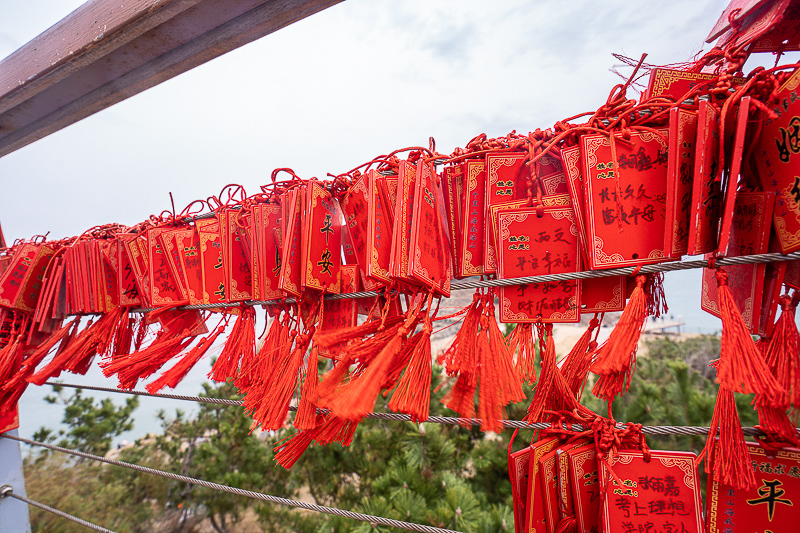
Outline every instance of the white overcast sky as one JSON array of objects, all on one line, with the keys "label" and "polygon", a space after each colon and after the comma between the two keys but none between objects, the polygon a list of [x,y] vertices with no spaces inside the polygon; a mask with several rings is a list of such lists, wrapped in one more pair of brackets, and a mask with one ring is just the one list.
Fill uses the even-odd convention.
[{"label": "white overcast sky", "polygon": [[[267,181],[273,167],[293,167],[302,178],[341,172],[388,151],[410,145],[425,145],[432,135],[440,152],[449,152],[483,131],[491,136],[549,127],[558,119],[598,108],[619,78],[608,70],[617,63],[613,51],[637,58],[647,51],[648,62],[663,64],[688,60],[702,48],[704,39],[728,1],[724,0],[655,2],[633,1],[522,1],[348,0],[201,66],[0,159],[0,222],[9,241],[51,231],[51,238],[75,235],[94,225],[109,222],[132,224],[168,208],[170,190],[180,205],[216,193],[228,182],[242,183],[250,193]],[[0,0],[0,58],[8,55],[82,4],[78,0]]]},{"label": "white overcast sky", "polygon": [[[201,66],[0,159],[0,221],[8,240],[50,232],[51,238],[75,235],[94,225],[111,222],[133,224],[169,207],[169,191],[174,193],[178,209],[194,199],[216,194],[226,183],[240,183],[251,193],[268,181],[272,168],[291,167],[303,178],[343,172],[380,154],[409,145],[427,145],[429,135],[435,137],[440,152],[448,153],[481,132],[494,136],[549,127],[557,120],[599,107],[620,78],[609,70],[619,63],[611,54],[617,52],[636,59],[646,51],[649,63],[664,64],[687,61],[704,49],[704,39],[726,5],[728,0],[590,1],[348,0]],[[82,4],[77,0],[0,0],[0,58],[8,55]],[[699,293],[699,276],[694,276],[691,293]]]}]

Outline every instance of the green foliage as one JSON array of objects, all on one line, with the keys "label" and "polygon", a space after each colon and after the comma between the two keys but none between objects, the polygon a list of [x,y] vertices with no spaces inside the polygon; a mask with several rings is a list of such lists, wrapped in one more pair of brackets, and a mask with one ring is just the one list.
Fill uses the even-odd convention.
[{"label": "green foliage", "polygon": [[84,397],[81,389],[76,389],[72,395],[65,395],[62,386],[52,386],[56,396],[46,396],[45,401],[52,405],[64,405],[64,416],[62,421],[67,429],[59,430],[55,435],[52,430],[42,427],[34,435],[35,440],[53,442],[60,438],[58,445],[97,455],[103,456],[110,450],[112,439],[133,428],[132,412],[139,406],[138,397],[134,396],[127,398],[124,406],[117,407],[110,399],[103,399],[96,405],[93,397]]}]

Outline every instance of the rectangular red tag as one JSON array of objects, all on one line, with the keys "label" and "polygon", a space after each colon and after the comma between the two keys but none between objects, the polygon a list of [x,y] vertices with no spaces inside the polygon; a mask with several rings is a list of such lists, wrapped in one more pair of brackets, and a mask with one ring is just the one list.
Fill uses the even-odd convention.
[{"label": "rectangular red tag", "polygon": [[748,442],[747,446],[756,480],[755,488],[750,490],[733,488],[720,482],[710,475],[708,479],[706,503],[706,524],[708,533],[730,533],[771,532],[777,533],[796,531],[800,517],[800,510],[798,506],[800,499],[800,450],[793,448],[787,448],[768,454],[765,449],[755,443]]},{"label": "rectangular red tag", "polygon": [[417,170],[415,166],[407,161],[400,161],[397,195],[395,207],[395,223],[393,227],[392,248],[390,263],[391,276],[396,280],[414,285],[414,280],[410,273],[409,251],[411,243],[411,237],[413,225],[413,218],[414,195],[416,190]]},{"label": "rectangular red tag", "polygon": [[581,280],[581,313],[618,312],[624,309],[626,297],[626,276],[612,276],[614,277],[591,278]]},{"label": "rectangular red tag", "polygon": [[462,213],[462,228],[460,252],[458,263],[458,276],[465,277],[484,274],[484,265],[483,261],[484,253],[484,225],[485,221],[484,204],[486,180],[485,161],[470,160],[463,163],[464,189]]},{"label": "rectangular red tag", "polygon": [[602,134],[581,136],[581,158],[585,180],[585,198],[588,218],[587,235],[590,247],[589,256],[591,269],[617,268],[662,262],[668,257],[664,249],[668,135],[668,130],[659,130],[660,136],[650,132],[633,132],[628,143],[615,133],[616,162],[613,156],[610,138]]},{"label": "rectangular red tag", "polygon": [[637,531],[703,533],[699,479],[694,453],[652,450],[650,461],[646,462],[641,451],[620,451],[611,461],[610,467],[621,480],[622,486],[610,476],[606,462],[602,463],[603,479],[612,485],[602,507],[604,531]]},{"label": "rectangular red tag", "polygon": [[495,249],[494,231],[492,227],[492,220],[489,216],[491,206],[499,205],[527,198],[528,184],[530,173],[527,166],[522,168],[528,153],[514,152],[504,152],[486,154],[486,179],[484,205],[484,217],[486,221],[484,225],[484,250],[483,261],[485,273],[494,273],[497,269],[497,255]]},{"label": "rectangular red tag", "polygon": [[196,220],[196,228],[199,238],[200,256],[203,290],[203,304],[218,304],[227,302],[227,289],[225,282],[224,254],[223,252],[219,221],[216,218],[212,219]]},{"label": "rectangular red tag", "polygon": [[363,275],[367,275],[366,271],[370,256],[367,243],[369,228],[369,210],[371,189],[369,185],[369,175],[360,175],[344,195],[340,204],[345,217],[345,226],[352,242],[356,260]]},{"label": "rectangular red tag", "polygon": [[719,113],[709,102],[701,100],[698,111],[698,122],[691,207],[692,211],[690,222],[687,254],[694,255],[714,251],[717,247],[717,235],[721,206],[720,181],[716,178],[720,173],[719,150]]},{"label": "rectangular red tag", "polygon": [[254,213],[257,213],[256,222],[257,227],[255,232],[257,236],[252,263],[256,265],[259,272],[258,283],[259,290],[258,298],[262,300],[271,300],[283,298],[283,292],[279,290],[279,280],[281,269],[281,254],[282,250],[277,238],[276,230],[279,231],[281,223],[281,205],[276,203],[256,204]]},{"label": "rectangular red tag", "polygon": [[531,449],[532,448],[528,447],[511,454],[510,459],[509,469],[511,473],[515,524],[515,533],[525,533],[525,519],[527,515],[527,506],[528,480],[530,472],[529,461]]},{"label": "rectangular red tag", "polygon": [[164,252],[166,261],[179,290],[182,300],[189,302],[187,283],[186,278],[180,258],[180,252],[177,247],[176,242],[176,235],[187,230],[182,229],[174,229],[161,233],[158,237],[161,247]]},{"label": "rectangular red tag", "polygon": [[163,248],[160,236],[173,230],[172,226],[171,227],[150,228],[147,232],[148,259],[148,277],[150,284],[150,301],[152,305],[158,306],[182,304],[188,303],[188,298],[181,291],[179,285],[169,264],[167,253]]},{"label": "rectangular red tag", "polygon": [[117,266],[117,281],[119,292],[119,303],[123,306],[138,306],[142,305],[139,288],[134,275],[127,250],[124,241],[132,236],[120,234],[114,244],[116,250]]},{"label": "rectangular red tag", "polygon": [[[461,242],[461,209],[463,205],[461,194],[463,190],[463,166],[460,165],[444,167],[442,177],[443,191],[445,200],[445,204],[451,252],[454,259],[459,257],[459,246]],[[456,271],[455,264],[453,271]]]},{"label": "rectangular red tag", "polygon": [[578,533],[597,533],[599,525],[599,514],[602,502],[600,491],[600,483],[595,444],[590,444],[585,446],[571,449],[567,451],[573,501]]},{"label": "rectangular red tag", "polygon": [[367,185],[369,193],[369,197],[372,201],[368,203],[368,220],[366,246],[365,275],[378,283],[390,283],[391,280],[389,274],[391,255],[393,227],[384,197],[380,192],[380,174],[375,170],[370,170],[367,175]]},{"label": "rectangular red tag", "polygon": [[539,478],[540,459],[555,449],[558,445],[560,441],[557,437],[549,437],[533,443],[530,447],[528,485],[526,499],[527,508],[525,524],[526,524],[525,531],[528,533],[546,533],[544,503],[542,493],[542,485]]},{"label": "rectangular red tag", "polygon": [[583,259],[585,264],[589,264],[588,252],[589,250],[586,227],[585,189],[580,156],[580,145],[575,145],[561,149],[561,158],[567,185],[576,221],[578,227]]},{"label": "rectangular red tag", "polygon": [[742,169],[742,161],[748,125],[748,118],[751,98],[746,96],[741,99],[736,117],[736,126],[731,163],[730,173],[727,177],[727,182],[723,182],[722,188],[724,198],[721,216],[719,237],[717,249],[719,255],[724,255],[728,247],[733,219],[740,173]]},{"label": "rectangular red tag", "polygon": [[774,226],[782,254],[788,254],[800,249],[800,177],[797,172],[800,150],[800,100],[797,89],[800,84],[800,69],[797,69],[778,91],[779,104],[772,110],[779,116],[775,119],[765,118],[760,135],[756,142],[754,157],[764,189],[776,192],[776,204],[773,215]]},{"label": "rectangular red tag", "polygon": [[299,186],[286,193],[281,200],[282,209],[286,206],[282,214],[283,223],[281,232],[283,239],[281,269],[279,284],[279,289],[293,296],[300,296],[302,250],[301,245],[302,222],[300,215],[304,200],[304,186]]},{"label": "rectangular red tag", "polygon": [[[740,192],[737,196],[737,200],[733,215],[730,243],[726,255],[736,256],[766,253],[768,248],[770,225],[774,197],[774,193],[752,193]],[[736,303],[749,330],[753,333],[757,331],[763,293],[765,264],[746,264],[725,267],[729,279],[728,283]],[[704,269],[701,296],[701,308],[715,316],[720,316],[718,301],[717,285],[714,272],[709,269]]]},{"label": "rectangular red tag", "polygon": [[146,235],[128,234],[123,234],[119,236],[121,237],[127,256],[138,290],[138,295],[144,305],[148,307],[151,305],[149,291],[149,277],[148,272],[146,242]]},{"label": "rectangular red tag", "polygon": [[337,294],[340,290],[339,270],[341,266],[341,236],[342,216],[338,201],[318,182],[311,181],[306,188],[306,219],[302,221],[303,232],[302,243],[302,263],[305,267],[301,277],[301,284],[305,287]]},{"label": "rectangular red tag", "polygon": [[[684,97],[689,90],[699,87],[700,94],[706,94],[716,85],[717,74],[705,73],[663,68],[655,68],[651,72],[645,98],[654,97],[668,97],[674,100]],[[733,85],[740,85],[747,79],[740,77],[735,77],[731,80]]]},{"label": "rectangular red tag", "polygon": [[252,274],[246,247],[242,239],[242,235],[237,220],[240,214],[235,210],[223,210],[220,214],[220,228],[225,228],[221,233],[225,258],[226,287],[228,288],[227,295],[228,302],[240,302],[253,299]]},{"label": "rectangular red tag", "polygon": [[439,196],[437,192],[436,175],[430,163],[420,161],[417,166],[413,208],[411,238],[409,259],[411,276],[419,283],[430,288],[435,288],[437,293],[446,297],[450,296],[450,277],[451,279],[449,249],[444,232],[444,224],[439,207]]},{"label": "rectangular red tag", "polygon": [[[527,208],[498,213],[499,229],[499,263],[498,278],[503,279],[580,271],[580,250],[573,210],[569,208]],[[576,322],[580,320],[580,283],[575,280],[556,282],[546,282],[500,288],[500,322],[534,322],[540,320],[547,322]]]},{"label": "rectangular red tag", "polygon": [[177,253],[181,268],[186,284],[187,296],[191,305],[204,304],[203,275],[200,253],[200,242],[199,235],[195,227],[191,227],[177,231],[171,235],[174,242],[174,248],[173,253]]},{"label": "rectangular red tag", "polygon": [[671,257],[679,258],[688,250],[689,228],[692,199],[692,181],[694,168],[695,146],[697,135],[697,112],[673,107],[670,111],[669,120],[669,155],[667,183],[665,250]]}]

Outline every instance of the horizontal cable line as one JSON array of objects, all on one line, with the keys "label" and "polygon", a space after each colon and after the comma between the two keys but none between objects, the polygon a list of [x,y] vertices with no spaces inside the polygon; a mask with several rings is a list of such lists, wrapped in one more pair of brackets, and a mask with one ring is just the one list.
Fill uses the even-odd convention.
[{"label": "horizontal cable line", "polygon": [[9,485],[0,487],[0,500],[4,497],[9,497],[14,498],[27,504],[41,509],[90,529],[104,533],[115,533],[114,531],[79,518],[67,513],[54,508],[19,495],[15,494]]},{"label": "horizontal cable line", "polygon": [[362,521],[375,525],[380,525],[427,533],[462,533],[456,531],[391,519],[293,500],[220,484],[134,464],[102,457],[83,452],[7,434],[1,434],[0,438],[6,438],[31,445],[43,447],[59,452],[134,470],[189,484],[201,486],[210,489],[259,500]]},{"label": "horizontal cable line", "polygon": [[[706,260],[693,260],[689,261],[678,261],[633,267],[623,267],[619,268],[522,277],[517,278],[482,280],[456,280],[451,283],[451,291],[541,283],[609,277],[634,274],[638,267],[641,274],[687,270],[706,268],[710,263]],[[772,253],[720,258],[715,260],[714,266],[729,266],[800,260],[800,251],[789,254]],[[182,310],[203,310],[239,307],[243,305],[251,306],[266,305],[279,305],[297,302],[295,298],[288,298],[284,300],[255,300],[232,303],[186,305],[176,308]],[[383,294],[375,291],[362,291],[353,293],[331,294],[325,296],[326,300],[369,298]],[[136,308],[132,312],[149,312],[158,308]]]},{"label": "horizontal cable line", "polygon": [[[235,406],[242,406],[244,401],[236,400],[182,395],[160,394],[153,394],[141,391],[54,382],[48,381],[47,385],[67,387],[152,397],[170,399]],[[708,435],[709,427],[689,426],[642,426],[642,433],[654,435]],[[482,419],[439,416],[431,416],[423,422],[447,425],[474,426],[482,425]],[[519,420],[501,420],[502,425],[506,428],[523,429],[548,429],[553,427],[550,423],[530,423]],[[366,413],[365,418],[390,421],[411,422],[411,418],[408,414],[381,412]],[[757,428],[744,426],[743,431],[746,436],[764,436],[763,432]],[[583,427],[578,424],[571,425],[578,431],[582,431]],[[618,427],[625,428],[625,423],[618,423]],[[320,409],[321,414],[328,411]],[[297,410],[293,405],[290,410]]]}]

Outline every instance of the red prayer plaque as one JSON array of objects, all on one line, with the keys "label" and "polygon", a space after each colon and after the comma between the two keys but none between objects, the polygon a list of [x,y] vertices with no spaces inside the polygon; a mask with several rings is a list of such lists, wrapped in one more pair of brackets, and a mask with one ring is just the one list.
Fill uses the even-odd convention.
[{"label": "red prayer plaque", "polygon": [[582,171],[582,165],[580,157],[580,145],[575,145],[561,149],[561,159],[563,166],[569,193],[579,231],[579,237],[581,242],[582,256],[585,263],[588,264],[588,243],[586,229],[586,218],[585,195],[584,183]]},{"label": "red prayer plaque", "polygon": [[595,445],[593,443],[582,447],[577,447],[567,451],[571,488],[578,533],[598,533],[598,519],[602,502]]},{"label": "red prayer plaque", "polygon": [[196,228],[199,238],[201,268],[203,291],[203,304],[218,304],[227,302],[227,288],[225,284],[224,256],[220,231],[220,225],[218,219],[205,219],[196,221]]},{"label": "red prayer plaque", "polygon": [[145,306],[150,306],[148,264],[146,241],[146,236],[134,234],[128,234],[121,238],[127,254],[127,257],[138,288],[138,294]]},{"label": "red prayer plaque", "polygon": [[341,266],[341,221],[342,217],[338,202],[320,182],[312,181],[306,187],[306,197],[305,220],[303,220],[302,255],[302,263],[305,267],[302,274],[301,284],[305,287],[332,293],[339,293],[340,287],[339,270]]},{"label": "red prayer plaque", "polygon": [[773,220],[775,231],[782,253],[787,254],[800,249],[800,178],[797,169],[800,164],[800,128],[800,103],[797,90],[800,83],[800,68],[777,90],[780,97],[779,104],[772,110],[779,116],[774,119],[765,117],[760,135],[753,151],[763,188],[776,193],[776,199]]},{"label": "red prayer plaque", "polygon": [[393,228],[395,216],[394,211],[396,202],[398,182],[398,175],[386,176],[381,175],[377,180],[381,196],[386,207],[389,220],[389,225]]},{"label": "red prayer plaque", "polygon": [[[702,94],[706,94],[717,85],[714,80],[719,76],[715,74],[663,68],[655,68],[651,72],[645,97],[666,97],[677,100],[685,96],[687,92],[699,86]],[[746,78],[734,77],[731,84],[738,85],[743,84]]]},{"label": "red prayer plaque", "polygon": [[[500,212],[498,216],[499,224],[499,265],[498,278],[504,279],[580,271],[580,250],[576,226],[572,210],[568,208],[546,208],[542,207]],[[546,282],[504,287],[500,289],[500,322],[534,322],[540,320],[547,322],[577,322],[580,318],[580,283],[575,280],[556,282]]]},{"label": "red prayer plaque", "polygon": [[368,175],[360,175],[343,196],[340,204],[344,214],[346,227],[353,244],[356,260],[361,270],[362,274],[366,276],[366,269],[368,261],[367,240],[368,236],[370,193]]},{"label": "red prayer plaque", "polygon": [[544,507],[544,517],[545,531],[548,533],[554,533],[555,527],[559,519],[558,479],[557,464],[557,450],[553,450],[539,459],[539,480]]},{"label": "red prayer plaque", "polygon": [[152,305],[159,306],[181,304],[188,304],[188,296],[184,295],[169,264],[168,253],[164,249],[160,236],[175,229],[171,227],[163,227],[161,228],[150,228],[147,232],[148,258],[148,276],[150,284],[150,301]]},{"label": "red prayer plaque", "polygon": [[568,517],[574,517],[575,513],[574,507],[570,473],[569,458],[568,451],[584,447],[590,442],[586,439],[579,439],[578,441],[563,445],[556,450],[557,486],[558,491],[557,498],[557,503],[559,511],[559,520]]},{"label": "red prayer plaque", "polygon": [[128,255],[127,248],[124,244],[124,239],[136,237],[132,235],[118,235],[114,245],[116,250],[117,266],[117,281],[119,292],[118,296],[120,305],[125,306],[140,306],[142,303],[139,290]]},{"label": "red prayer plaque", "polygon": [[624,310],[626,295],[626,276],[619,276],[596,278],[590,278],[581,280],[581,313],[615,312]]},{"label": "red prayer plaque", "polygon": [[420,160],[417,167],[412,218],[413,222],[411,235],[409,265],[411,276],[419,283],[429,288],[435,288],[436,292],[446,297],[450,296],[450,260],[444,227],[444,222],[441,218],[435,172],[430,164]]},{"label": "red prayer plaque", "polygon": [[697,133],[697,112],[673,107],[670,111],[669,120],[669,158],[668,163],[666,217],[667,225],[665,229],[665,251],[672,257],[678,258],[687,252],[688,247],[690,216],[691,212],[695,149]]},{"label": "red prayer plaque", "polygon": [[747,15],[737,19],[736,29],[731,28],[721,35],[716,45],[726,50],[730,50],[742,46],[763,36],[780,23],[785,13],[791,4],[791,0],[777,0],[763,4]]},{"label": "red prayer plaque", "polygon": [[486,183],[485,161],[470,160],[463,163],[464,171],[464,189],[462,213],[462,227],[460,253],[458,264],[458,276],[465,277],[484,274],[484,265],[483,261],[484,253],[484,232],[485,214],[483,209]]},{"label": "red prayer plaque", "polygon": [[304,187],[300,186],[293,189],[284,195],[281,201],[282,210],[282,252],[281,269],[278,288],[293,296],[300,296],[301,270],[301,235],[302,223],[300,214],[304,196]]},{"label": "red prayer plaque", "polygon": [[706,502],[706,524],[708,533],[780,533],[797,531],[800,520],[800,450],[791,447],[776,451],[774,455],[768,453],[756,443],[747,442],[747,446],[756,480],[755,488],[749,490],[733,488],[716,480],[712,473],[708,479]]},{"label": "red prayer plaque", "polygon": [[698,123],[694,167],[691,212],[687,253],[693,255],[708,253],[717,249],[718,226],[721,208],[721,200],[720,181],[716,179],[720,172],[719,151],[719,113],[709,102],[701,100],[698,111]]},{"label": "red prayer plaque", "polygon": [[257,244],[253,260],[259,272],[258,283],[258,298],[262,300],[271,300],[283,298],[283,293],[279,288],[279,283],[281,268],[281,247],[278,242],[276,230],[280,230],[281,220],[281,205],[276,203],[258,204],[254,209],[257,214],[256,225]]},{"label": "red prayer plaque", "polygon": [[228,302],[240,302],[253,299],[252,274],[246,247],[237,223],[238,211],[225,209],[219,215],[220,226],[222,230],[221,235],[225,257],[224,261]]},{"label": "red prayer plaque", "polygon": [[[336,300],[325,300],[323,317],[321,329],[325,331],[356,326],[357,324],[358,305],[358,299],[338,299]],[[357,292],[358,282],[358,265],[342,265],[339,270],[340,280],[340,290],[342,294]]]},{"label": "red prayer plaque", "polygon": [[529,470],[526,500],[527,510],[526,508],[525,529],[526,533],[546,533],[544,503],[543,499],[541,482],[539,480],[539,460],[557,447],[560,441],[557,437],[549,437],[533,443],[530,448],[529,461]]},{"label": "red prayer plaque", "polygon": [[603,479],[612,485],[605,499],[602,512],[604,531],[643,531],[681,533],[702,533],[701,499],[698,473],[694,453],[652,450],[650,462],[646,462],[641,451],[621,451],[612,460],[610,466],[613,471],[622,481],[621,485],[609,475],[607,463],[602,463]]},{"label": "red prayer plaque", "polygon": [[367,177],[367,185],[372,200],[368,205],[368,221],[366,243],[365,275],[378,283],[390,283],[391,279],[389,275],[393,227],[389,213],[382,194],[380,194],[380,174],[375,170],[369,170]]},{"label": "red prayer plaque", "polygon": [[515,522],[515,533],[525,533],[525,521],[527,514],[527,506],[528,480],[530,474],[529,461],[531,449],[532,448],[528,447],[511,454],[510,459],[509,468],[512,480],[513,506]]},{"label": "red prayer plaque", "polygon": [[581,136],[581,158],[585,180],[585,197],[587,213],[587,234],[591,269],[601,269],[657,263],[669,259],[664,249],[664,239],[667,177],[667,130],[659,130],[660,136],[648,131],[631,133],[630,143],[624,142],[618,134],[614,134],[617,161],[613,160],[611,142],[605,134]]},{"label": "red prayer plaque", "polygon": [[444,168],[442,177],[443,191],[444,195],[446,212],[448,233],[453,260],[459,256],[459,246],[461,242],[461,209],[463,205],[462,197],[463,187],[463,165],[456,165]]},{"label": "red prayer plaque", "polygon": [[193,226],[176,232],[173,235],[174,245],[174,250],[177,254],[186,283],[187,295],[191,305],[204,304],[203,278],[200,254],[200,243],[199,234]]},{"label": "red prayer plaque", "polygon": [[0,279],[0,306],[6,307],[22,311],[33,312],[42,286],[42,280],[50,258],[55,253],[52,247],[42,244],[25,243],[21,245],[13,256],[9,267]]},{"label": "red prayer plaque", "polygon": [[[505,152],[501,153],[490,153],[486,155],[486,179],[484,203],[484,219],[490,215],[490,207],[527,198],[528,182],[530,175],[527,167],[523,166],[528,153]],[[497,258],[494,235],[496,231],[492,228],[492,219],[488,217],[488,222],[484,223],[484,253],[483,258],[484,270],[487,274],[497,272]]]},{"label": "red prayer plaque", "polygon": [[784,14],[782,20],[771,29],[758,38],[756,42],[752,44],[751,53],[774,53],[778,52],[783,53],[796,51],[800,51],[800,12],[795,8],[790,7]]},{"label": "red prayer plaque", "polygon": [[[737,201],[734,211],[730,242],[726,255],[731,256],[751,255],[764,253],[768,250],[770,222],[774,200],[774,193],[748,193],[742,192],[737,195]],[[728,266],[724,268],[728,275],[728,283],[736,303],[749,330],[753,333],[757,332],[763,292],[765,264],[748,264]],[[701,308],[715,316],[720,316],[716,278],[712,270],[704,269],[701,296]]]},{"label": "red prayer plaque", "polygon": [[750,101],[750,97],[743,97],[740,102],[736,120],[736,128],[731,163],[731,170],[727,178],[727,183],[723,183],[724,199],[723,208],[721,213],[720,228],[717,250],[717,255],[724,255],[728,247],[731,230],[731,226],[734,215],[734,208],[736,201],[739,175],[742,169],[742,161],[747,130]]},{"label": "red prayer plaque", "polygon": [[735,11],[733,20],[737,22],[757,8],[768,2],[770,0],[731,0],[720,16],[706,39],[706,43],[710,43],[728,30],[731,26],[730,15]]},{"label": "red prayer plaque", "polygon": [[395,211],[395,217],[394,230],[392,236],[392,250],[390,262],[390,273],[393,278],[403,283],[416,284],[410,274],[410,265],[409,258],[413,225],[413,210],[414,206],[417,176],[417,168],[408,161],[400,161],[399,174]]},{"label": "red prayer plaque", "polygon": [[180,292],[182,300],[189,302],[187,283],[186,278],[180,258],[180,251],[177,246],[175,236],[186,229],[173,229],[162,233],[158,237],[160,246],[164,253],[167,264]]}]

